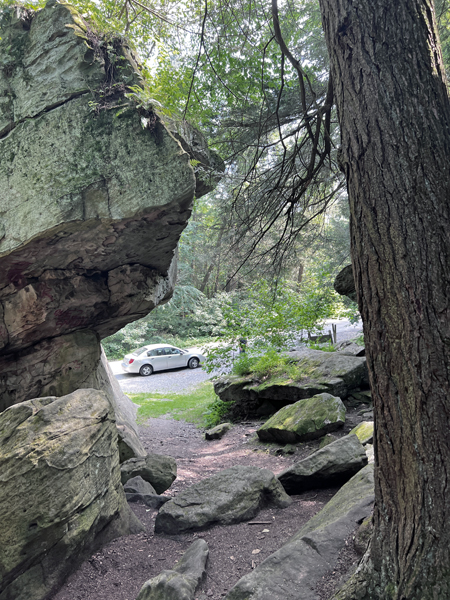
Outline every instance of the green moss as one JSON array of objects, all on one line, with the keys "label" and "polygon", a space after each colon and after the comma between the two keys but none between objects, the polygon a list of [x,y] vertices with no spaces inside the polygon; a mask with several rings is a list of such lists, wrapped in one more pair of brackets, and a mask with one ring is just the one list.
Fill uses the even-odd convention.
[{"label": "green moss", "polygon": [[362,444],[368,443],[373,437],[374,429],[374,421],[365,421],[360,423],[350,431],[350,434],[356,434],[359,440]]}]

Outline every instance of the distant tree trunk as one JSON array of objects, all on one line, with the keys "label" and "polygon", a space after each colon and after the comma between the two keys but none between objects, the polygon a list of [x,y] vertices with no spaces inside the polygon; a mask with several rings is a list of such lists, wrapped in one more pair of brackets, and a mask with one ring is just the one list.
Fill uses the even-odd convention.
[{"label": "distant tree trunk", "polygon": [[303,277],[304,269],[304,264],[302,263],[300,263],[298,268],[297,281],[297,288],[299,289],[301,286],[302,281]]},{"label": "distant tree trunk", "polygon": [[355,600],[448,600],[450,596],[450,176],[450,110],[431,0],[320,0],[342,135],[342,166],[347,178],[351,215],[352,256],[358,301],[364,324],[366,351],[375,410],[376,502],[373,539],[359,570],[337,597]]},{"label": "distant tree trunk", "polygon": [[215,264],[220,256],[220,252],[223,235],[227,225],[223,224],[220,229],[215,247],[215,256],[212,261],[208,267],[201,284],[199,289],[204,294],[205,289],[215,265]]}]

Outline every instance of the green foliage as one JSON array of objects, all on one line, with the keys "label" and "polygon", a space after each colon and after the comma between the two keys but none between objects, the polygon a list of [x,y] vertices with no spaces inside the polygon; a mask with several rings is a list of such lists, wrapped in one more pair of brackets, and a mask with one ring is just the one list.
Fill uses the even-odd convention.
[{"label": "green foliage", "polygon": [[357,337],[354,341],[357,345],[361,346],[365,346],[365,343],[364,336],[362,333],[361,335]]},{"label": "green foliage", "polygon": [[154,418],[167,415],[176,420],[183,420],[194,423],[200,427],[211,427],[210,406],[217,401],[217,397],[214,392],[212,383],[209,380],[183,394],[167,393],[154,393],[128,394],[132,401],[138,405],[138,422],[142,424],[149,418]]},{"label": "green foliage", "polygon": [[235,403],[234,401],[223,401],[217,396],[216,399],[208,405],[203,413],[204,422],[204,426],[208,429],[214,427],[224,421],[228,420],[229,414],[231,409]]},{"label": "green foliage", "polygon": [[314,366],[310,362],[298,361],[300,362],[293,361],[290,357],[279,352],[273,349],[269,349],[264,353],[257,356],[249,357],[243,354],[234,362],[232,373],[239,376],[251,376],[260,382],[264,382],[268,380],[281,379],[286,380],[299,381],[310,376],[314,370]]},{"label": "green foliage", "polygon": [[325,343],[316,342],[312,341],[308,341],[308,347],[312,349],[317,350],[328,352],[334,352],[337,350],[331,342]]},{"label": "green foliage", "polygon": [[260,280],[247,289],[228,295],[228,301],[222,308],[225,323],[225,327],[219,343],[208,350],[208,357],[205,368],[209,372],[227,372],[231,367],[235,357],[239,338],[244,337],[249,340],[245,358],[239,357],[240,369],[245,369],[249,358],[269,349],[284,350],[296,345],[300,337],[306,337],[305,333],[322,330],[324,319],[338,316],[345,310],[339,296],[335,293],[330,284],[330,274],[320,272],[305,277],[300,288],[295,283],[280,280],[275,290],[264,280]]}]

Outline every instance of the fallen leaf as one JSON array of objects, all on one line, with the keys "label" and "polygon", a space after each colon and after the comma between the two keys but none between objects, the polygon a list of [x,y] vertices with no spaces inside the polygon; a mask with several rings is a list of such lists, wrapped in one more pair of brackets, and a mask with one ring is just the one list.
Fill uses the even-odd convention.
[{"label": "fallen leaf", "polygon": [[260,553],[261,550],[259,549],[254,549],[252,552],[252,554],[256,554]]},{"label": "fallen leaf", "polygon": [[262,533],[266,533],[271,531],[268,529],[264,529],[263,528]]}]

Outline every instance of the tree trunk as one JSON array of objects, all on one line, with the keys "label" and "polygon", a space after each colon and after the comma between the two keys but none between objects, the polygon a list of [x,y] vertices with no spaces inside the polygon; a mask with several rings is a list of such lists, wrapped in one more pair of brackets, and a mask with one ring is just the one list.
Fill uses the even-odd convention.
[{"label": "tree trunk", "polygon": [[355,600],[446,600],[450,599],[450,341],[450,112],[431,0],[320,0],[342,135],[341,163],[347,178],[351,215],[352,258],[359,308],[363,319],[366,349],[375,413],[375,505],[373,541],[358,571],[337,597]]}]

